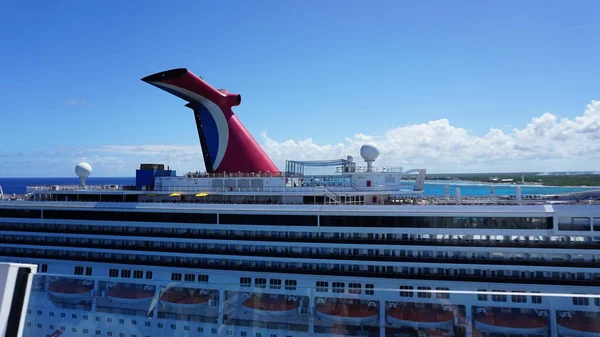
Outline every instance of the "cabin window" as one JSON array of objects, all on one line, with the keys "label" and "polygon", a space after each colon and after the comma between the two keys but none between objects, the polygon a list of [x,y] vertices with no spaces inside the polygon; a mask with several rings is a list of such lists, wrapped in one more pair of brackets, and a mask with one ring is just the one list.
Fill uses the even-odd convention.
[{"label": "cabin window", "polygon": [[441,299],[448,299],[450,298],[450,294],[448,291],[451,289],[447,288],[439,288],[441,287],[436,288],[437,293],[436,294],[436,298]]},{"label": "cabin window", "polygon": [[413,297],[413,286],[401,286],[399,287],[400,291],[400,296],[403,297]]},{"label": "cabin window", "polygon": [[587,217],[574,217],[572,218],[568,217],[559,218],[558,226],[559,230],[572,231],[589,231],[591,228],[591,219]]},{"label": "cabin window", "polygon": [[266,279],[264,278],[255,278],[255,287],[261,288],[265,288],[266,286]]},{"label": "cabin window", "polygon": [[109,277],[118,277],[119,275],[119,270],[117,269],[110,269],[109,272]]},{"label": "cabin window", "polygon": [[593,220],[594,227],[594,231],[600,231],[600,217],[594,217]]},{"label": "cabin window", "polygon": [[[511,298],[512,302],[517,303],[526,303],[527,301],[527,296],[523,295],[511,295]],[[523,292],[521,291],[513,291],[516,292]]]},{"label": "cabin window", "polygon": [[[216,214],[188,213],[143,212],[104,211],[46,210],[44,210],[44,219],[58,219],[81,220],[121,221],[142,222],[160,222],[183,223],[193,223],[216,224],[217,217]],[[17,217],[37,218],[41,218],[41,212],[38,210],[28,214],[28,216],[19,216]],[[119,231],[124,231],[124,227],[119,227]],[[2,210],[0,210],[0,217],[2,217]],[[12,216],[3,216],[7,218]]]},{"label": "cabin window", "polygon": [[198,282],[203,283],[208,283],[209,277],[210,276],[206,275],[201,274],[199,275],[198,276]]},{"label": "cabin window", "polygon": [[281,279],[270,279],[269,284],[270,282],[270,288],[273,289],[280,289],[281,287]]},{"label": "cabin window", "polygon": [[589,304],[589,298],[587,297],[573,297],[572,300],[573,300],[573,304],[579,306],[588,306]]},{"label": "cabin window", "polygon": [[296,290],[297,286],[297,281],[295,280],[285,280],[285,289],[288,290]]},{"label": "cabin window", "polygon": [[328,292],[329,288],[329,286],[328,282],[322,281],[317,281],[316,284],[316,291],[319,292]]},{"label": "cabin window", "polygon": [[337,293],[343,293],[345,288],[345,284],[342,282],[333,282],[332,285],[332,292]]},{"label": "cabin window", "polygon": [[477,297],[479,301],[487,301],[488,297],[486,293],[488,291],[485,289],[478,289],[477,292],[478,292]]},{"label": "cabin window", "polygon": [[359,283],[349,283],[349,288],[348,293],[353,294],[360,294],[361,292],[361,284]]},{"label": "cabin window", "polygon": [[182,279],[182,274],[180,273],[172,273],[171,278],[172,281],[181,281]]},{"label": "cabin window", "polygon": [[40,210],[18,209],[4,209],[0,208],[0,218],[41,218],[41,212]]},{"label": "cabin window", "polygon": [[365,287],[365,294],[368,295],[374,295],[374,285],[372,284],[366,284]]},{"label": "cabin window", "polygon": [[419,290],[418,295],[419,298],[431,298],[432,296],[431,292],[428,292],[432,290],[430,289],[432,288],[428,287],[419,286],[417,289]]},{"label": "cabin window", "polygon": [[[317,226],[317,216],[305,215],[290,215],[286,214],[282,215],[264,214],[219,214],[219,224],[246,225],[262,225],[285,226]],[[260,236],[267,236],[264,231]]]},{"label": "cabin window", "polygon": [[[507,295],[505,294],[492,294],[492,301],[499,302],[506,302],[507,300]],[[504,291],[500,290],[492,290],[493,293],[504,293]]]},{"label": "cabin window", "polygon": [[185,274],[184,278],[186,282],[194,282],[195,280],[195,274]]},{"label": "cabin window", "polygon": [[[531,302],[537,304],[542,303],[542,296],[534,295],[532,295],[531,298]],[[539,292],[531,292],[534,293],[541,293]]]}]

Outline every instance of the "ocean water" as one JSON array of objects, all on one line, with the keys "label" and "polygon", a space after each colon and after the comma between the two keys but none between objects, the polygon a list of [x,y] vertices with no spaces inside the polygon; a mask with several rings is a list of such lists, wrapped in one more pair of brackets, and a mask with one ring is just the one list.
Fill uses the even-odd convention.
[{"label": "ocean water", "polygon": [[[450,195],[455,195],[456,188],[460,188],[461,195],[466,196],[479,196],[490,195],[492,185],[494,187],[496,195],[515,195],[517,185],[497,184],[488,184],[472,182],[467,182],[447,181],[437,180],[435,181],[426,181],[424,188],[424,195],[429,196],[443,196],[445,193],[445,186],[449,186],[449,191]],[[559,187],[551,186],[529,185],[521,185],[521,190],[523,195],[548,195],[595,190],[600,189],[600,187]]]},{"label": "ocean water", "polygon": [[[10,194],[14,193],[18,194],[22,194],[26,193],[26,187],[29,186],[66,185],[78,185],[80,181],[78,177],[68,177],[66,178],[0,178],[0,184],[5,194]],[[86,184],[91,185],[135,185],[135,177],[91,177],[86,180]]]},{"label": "ocean water", "polygon": [[[468,196],[481,196],[490,194],[490,184],[486,184],[469,182],[445,181],[429,181],[425,183],[424,191],[424,195],[429,196],[440,196],[445,194],[445,186],[449,186],[450,194],[454,195],[457,187],[461,188],[461,195]],[[5,194],[22,194],[26,192],[26,186],[41,185],[74,185],[79,184],[79,178],[0,178],[0,184]],[[557,194],[583,191],[593,189],[600,189],[599,187],[592,188],[588,187],[558,187],[527,185],[520,186],[523,194]],[[92,185],[135,185],[135,177],[91,177],[87,179],[87,184]],[[495,191],[496,195],[514,195],[516,190],[516,185],[495,185]]]}]

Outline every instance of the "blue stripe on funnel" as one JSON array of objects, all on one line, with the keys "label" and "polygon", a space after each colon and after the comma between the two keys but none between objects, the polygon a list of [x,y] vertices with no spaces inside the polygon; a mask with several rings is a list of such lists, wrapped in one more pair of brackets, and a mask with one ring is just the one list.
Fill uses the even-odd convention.
[{"label": "blue stripe on funnel", "polygon": [[[201,105],[201,108],[198,110],[206,142],[206,146],[208,150],[211,161],[214,165],[217,155],[219,147],[219,132],[215,121],[211,114],[205,106]],[[213,168],[216,169],[216,167]]]}]

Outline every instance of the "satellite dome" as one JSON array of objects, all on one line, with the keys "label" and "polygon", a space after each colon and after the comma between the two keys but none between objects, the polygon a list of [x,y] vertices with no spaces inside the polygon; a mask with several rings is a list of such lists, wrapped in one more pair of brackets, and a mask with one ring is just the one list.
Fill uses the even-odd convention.
[{"label": "satellite dome", "polygon": [[370,144],[366,144],[361,147],[360,152],[361,157],[366,161],[375,161],[379,155],[379,151],[375,145]]},{"label": "satellite dome", "polygon": [[75,170],[76,175],[80,178],[86,178],[90,176],[92,172],[92,167],[87,163],[85,162],[81,162],[76,165]]},{"label": "satellite dome", "polygon": [[349,162],[353,162],[354,160],[354,156],[350,154],[348,155],[347,156],[347,161]]}]

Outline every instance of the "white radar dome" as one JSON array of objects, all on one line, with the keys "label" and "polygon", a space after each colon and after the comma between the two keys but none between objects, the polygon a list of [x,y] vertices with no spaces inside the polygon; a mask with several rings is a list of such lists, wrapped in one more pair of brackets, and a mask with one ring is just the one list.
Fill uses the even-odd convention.
[{"label": "white radar dome", "polygon": [[360,149],[360,154],[362,158],[366,161],[375,161],[379,155],[379,151],[375,145],[369,144],[364,144]]},{"label": "white radar dome", "polygon": [[353,162],[354,160],[354,156],[350,154],[348,155],[347,156],[347,161],[349,162]]},{"label": "white radar dome", "polygon": [[81,162],[76,165],[75,170],[76,175],[80,178],[86,178],[90,176],[92,172],[92,168],[91,165],[85,162]]}]

